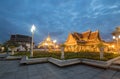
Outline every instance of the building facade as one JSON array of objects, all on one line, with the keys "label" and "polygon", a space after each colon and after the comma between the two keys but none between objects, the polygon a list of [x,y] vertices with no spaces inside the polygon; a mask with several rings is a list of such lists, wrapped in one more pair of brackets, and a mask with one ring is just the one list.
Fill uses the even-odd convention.
[{"label": "building facade", "polygon": [[17,35],[11,35],[10,40],[11,41],[19,44],[19,47],[16,49],[19,51],[30,51],[31,43],[32,37],[25,35],[15,34]]}]

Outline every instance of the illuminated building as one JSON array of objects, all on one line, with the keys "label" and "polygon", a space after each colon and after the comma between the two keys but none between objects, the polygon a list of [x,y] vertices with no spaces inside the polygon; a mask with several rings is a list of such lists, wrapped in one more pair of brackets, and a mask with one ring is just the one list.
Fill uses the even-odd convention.
[{"label": "illuminated building", "polygon": [[75,52],[84,51],[90,51],[99,52],[99,49],[98,44],[102,43],[107,46],[104,47],[104,49],[106,52],[110,50],[110,48],[115,47],[113,46],[109,48],[109,46],[110,44],[106,42],[101,39],[100,34],[98,30],[93,32],[90,30],[88,30],[88,31],[80,33],[74,32],[75,33],[71,33],[69,34],[67,39],[65,43],[64,42],[65,46],[65,51]]},{"label": "illuminated building", "polygon": [[48,37],[40,43],[39,42],[38,48],[47,48],[52,49],[53,48],[57,48],[59,46],[55,43],[58,42],[56,40],[52,40],[49,34]]}]

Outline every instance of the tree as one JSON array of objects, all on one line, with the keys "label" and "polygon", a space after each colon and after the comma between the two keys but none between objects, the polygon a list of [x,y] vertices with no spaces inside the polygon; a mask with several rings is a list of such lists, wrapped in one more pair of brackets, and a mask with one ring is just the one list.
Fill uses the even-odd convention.
[{"label": "tree", "polygon": [[7,52],[8,52],[8,48],[10,48],[12,52],[12,55],[14,55],[14,52],[15,48],[19,46],[19,44],[15,42],[8,40],[10,41],[7,41],[3,44]]}]

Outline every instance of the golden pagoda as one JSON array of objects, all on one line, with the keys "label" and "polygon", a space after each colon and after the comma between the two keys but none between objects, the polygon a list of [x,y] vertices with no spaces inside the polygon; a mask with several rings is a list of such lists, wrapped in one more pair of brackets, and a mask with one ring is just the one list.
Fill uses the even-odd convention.
[{"label": "golden pagoda", "polygon": [[47,38],[40,43],[39,42],[38,48],[46,48],[44,47],[54,48],[56,45],[56,41],[53,41],[50,36],[49,34],[47,37]]}]

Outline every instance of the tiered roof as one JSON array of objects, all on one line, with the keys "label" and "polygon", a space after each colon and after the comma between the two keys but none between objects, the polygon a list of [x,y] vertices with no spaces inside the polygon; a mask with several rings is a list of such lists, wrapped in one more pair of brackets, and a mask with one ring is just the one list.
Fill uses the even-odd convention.
[{"label": "tiered roof", "polygon": [[87,31],[82,33],[82,39],[84,40],[88,40],[90,36],[91,32],[90,30]]},{"label": "tiered roof", "polygon": [[[80,33],[75,32],[70,34],[71,36],[72,34],[72,36],[76,41],[77,43],[84,42],[92,42],[90,43],[94,42],[101,41],[101,38],[98,30],[97,30],[93,32],[90,30],[88,30],[88,31]],[[67,40],[70,39],[69,36]],[[66,42],[67,42],[67,41],[66,40]]]}]

